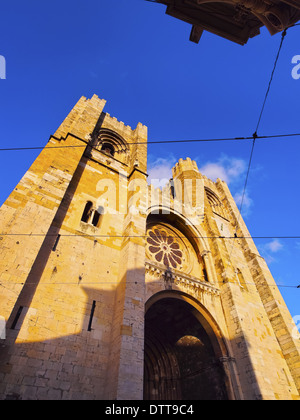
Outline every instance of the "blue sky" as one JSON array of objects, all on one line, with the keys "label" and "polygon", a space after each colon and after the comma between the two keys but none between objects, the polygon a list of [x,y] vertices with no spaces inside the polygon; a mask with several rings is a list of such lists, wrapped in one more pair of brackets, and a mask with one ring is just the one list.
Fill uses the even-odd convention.
[{"label": "blue sky", "polygon": [[[272,38],[264,28],[261,35],[242,47],[208,33],[204,34],[199,45],[189,42],[190,25],[164,14],[164,6],[150,3],[143,0],[54,0],[50,2],[13,0],[2,4],[0,20],[0,54],[7,60],[6,80],[0,80],[0,147],[43,146],[81,96],[91,97],[94,93],[108,101],[106,111],[133,127],[140,121],[149,127],[149,141],[250,136],[254,133],[281,37],[280,33]],[[300,240],[281,240],[279,236],[300,236],[299,209],[299,137],[287,139],[259,140],[255,149],[243,214],[251,234],[255,236],[274,237],[274,239],[256,241],[259,250],[266,259],[277,282],[286,286],[300,285]],[[199,168],[211,178],[221,176],[228,182],[234,196],[239,200],[244,185],[251,148],[251,141],[239,142],[149,145],[149,170],[152,175],[157,171],[168,176],[171,167],[179,158],[188,156],[197,161]],[[299,38],[300,26],[288,31],[258,135],[300,133],[299,114],[300,80],[292,79],[293,57],[300,54]],[[1,177],[0,204],[4,201],[37,156],[38,152],[1,152],[0,173]],[[300,290],[285,287],[280,289],[293,316],[300,314]]]}]

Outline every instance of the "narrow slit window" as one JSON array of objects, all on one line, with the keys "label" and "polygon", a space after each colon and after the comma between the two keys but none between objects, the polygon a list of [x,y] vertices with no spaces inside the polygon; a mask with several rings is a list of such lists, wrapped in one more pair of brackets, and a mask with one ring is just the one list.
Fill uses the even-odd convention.
[{"label": "narrow slit window", "polygon": [[203,270],[203,276],[205,281],[208,282],[209,282],[207,271],[204,267]]},{"label": "narrow slit window", "polygon": [[175,199],[176,197],[174,182],[172,179],[170,186],[170,192],[172,199]]},{"label": "narrow slit window", "polygon": [[89,323],[88,327],[88,331],[91,332],[92,330],[92,324],[95,310],[96,306],[96,301],[93,301],[92,307],[90,315]]},{"label": "narrow slit window", "polygon": [[240,286],[243,290],[248,291],[248,289],[243,275],[240,269],[237,269],[236,275],[237,273],[238,282]]},{"label": "narrow slit window", "polygon": [[23,306],[20,306],[17,313],[11,326],[11,329],[14,330],[16,329],[18,322],[21,316],[23,310]]},{"label": "narrow slit window", "polygon": [[52,250],[55,252],[57,248],[59,241],[61,237],[61,236],[59,233],[56,238],[55,243]]},{"label": "narrow slit window", "polygon": [[89,201],[86,204],[81,220],[83,222],[88,223],[90,218],[92,214],[92,211],[93,203]]},{"label": "narrow slit window", "polygon": [[93,226],[98,227],[98,226],[100,219],[100,214],[97,210],[96,212],[95,210],[93,218],[92,223]]}]

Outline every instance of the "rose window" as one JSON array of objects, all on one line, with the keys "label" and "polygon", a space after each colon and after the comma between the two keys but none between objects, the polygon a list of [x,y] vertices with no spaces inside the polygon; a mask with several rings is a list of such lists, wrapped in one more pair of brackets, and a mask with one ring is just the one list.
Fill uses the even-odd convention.
[{"label": "rose window", "polygon": [[182,264],[183,253],[180,249],[180,244],[176,241],[176,237],[172,236],[165,231],[156,228],[149,231],[149,235],[147,239],[148,247],[149,251],[154,257],[157,262],[162,263],[168,267],[172,267],[175,269]]}]

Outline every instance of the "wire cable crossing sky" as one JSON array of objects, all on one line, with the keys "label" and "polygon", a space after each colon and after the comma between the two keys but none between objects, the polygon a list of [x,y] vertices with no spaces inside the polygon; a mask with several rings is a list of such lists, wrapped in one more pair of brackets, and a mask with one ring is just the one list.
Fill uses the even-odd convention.
[{"label": "wire cable crossing sky", "polygon": [[[66,155],[73,148],[94,147],[82,138],[82,145],[71,146],[46,144],[50,134],[54,132],[81,96],[90,97],[95,94],[108,100],[106,111],[132,127],[141,122],[148,127],[148,162],[149,182],[156,177],[169,180],[172,176],[172,167],[181,158],[191,157],[196,162],[201,173],[214,181],[220,178],[227,183],[259,251],[268,264],[278,283],[297,287],[299,283],[300,259],[300,232],[299,215],[300,197],[298,191],[300,144],[299,107],[300,81],[292,77],[294,66],[293,59],[299,55],[299,23],[289,28],[286,32],[272,36],[262,27],[260,35],[252,39],[243,47],[204,31],[199,45],[189,42],[190,25],[164,14],[164,8],[150,0],[103,2],[93,0],[84,6],[78,1],[43,3],[17,1],[2,5],[3,21],[0,28],[1,42],[0,55],[6,58],[6,78],[0,81],[0,145],[1,205],[5,201],[42,150],[65,149]],[[299,296],[285,286],[283,296],[292,314],[299,314]],[[12,241],[24,237],[44,234],[25,232],[12,235]],[[237,231],[237,236],[225,239],[233,242],[244,239]],[[60,30],[53,32],[53,21]],[[131,142],[133,146],[145,142]]]}]

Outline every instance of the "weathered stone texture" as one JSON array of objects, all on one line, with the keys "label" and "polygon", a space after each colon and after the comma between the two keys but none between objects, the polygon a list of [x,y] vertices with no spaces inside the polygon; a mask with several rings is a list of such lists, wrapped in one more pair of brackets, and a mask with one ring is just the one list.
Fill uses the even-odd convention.
[{"label": "weathered stone texture", "polygon": [[[82,97],[0,209],[0,313],[7,321],[7,338],[0,343],[0,399],[51,399],[143,399],[144,381],[145,314],[154,303],[166,299],[178,299],[186,303],[211,340],[215,358],[210,371],[223,368],[228,399],[299,399],[300,379],[299,338],[292,336],[293,323],[291,317],[265,262],[260,256],[241,217],[226,184],[219,179],[215,184],[199,173],[196,163],[189,159],[179,161],[173,170],[173,179],[162,191],[147,185],[147,128],[140,123],[135,130],[102,111],[106,102],[95,96],[89,100]],[[153,239],[155,247],[147,242],[151,230],[168,231],[168,243],[155,251],[160,233]],[[114,156],[101,148],[106,141],[114,147]],[[191,345],[196,339],[181,339],[180,343]],[[182,329],[185,322],[178,313]],[[86,204],[90,203],[89,212],[85,214]],[[183,388],[189,392],[188,380]],[[181,360],[184,352],[180,347]],[[173,322],[175,338],[176,326]]]}]

